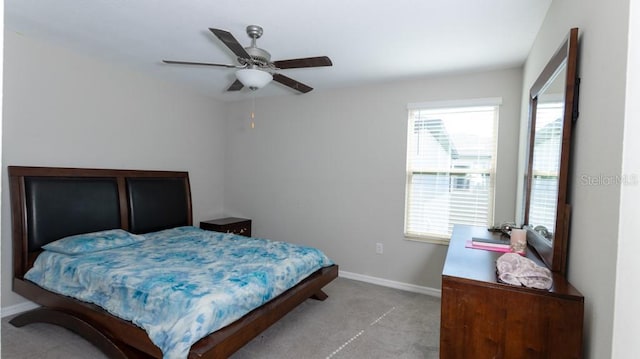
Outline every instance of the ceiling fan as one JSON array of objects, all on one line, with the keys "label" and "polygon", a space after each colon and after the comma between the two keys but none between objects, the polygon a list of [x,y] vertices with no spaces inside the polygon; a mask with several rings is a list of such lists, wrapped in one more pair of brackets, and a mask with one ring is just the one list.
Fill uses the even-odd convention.
[{"label": "ceiling fan", "polygon": [[230,32],[221,29],[209,28],[211,32],[229,48],[237,57],[238,65],[181,61],[163,60],[166,64],[178,64],[222,67],[238,69],[235,74],[237,78],[226,91],[239,91],[245,86],[252,90],[257,90],[273,80],[305,94],[314,88],[279,73],[279,70],[297,68],[332,66],[331,60],[326,56],[313,57],[273,61],[269,52],[256,46],[256,40],[262,36],[263,32],[262,26],[250,25],[246,28],[247,35],[252,39],[250,47],[243,47]]}]

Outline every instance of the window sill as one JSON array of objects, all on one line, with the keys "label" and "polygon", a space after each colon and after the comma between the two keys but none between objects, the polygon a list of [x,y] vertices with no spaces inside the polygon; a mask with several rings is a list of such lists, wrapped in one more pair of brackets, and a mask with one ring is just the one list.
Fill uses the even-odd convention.
[{"label": "window sill", "polygon": [[425,243],[443,245],[449,246],[450,239],[448,238],[434,237],[427,237],[411,236],[405,235],[404,238],[405,240],[409,241]]}]

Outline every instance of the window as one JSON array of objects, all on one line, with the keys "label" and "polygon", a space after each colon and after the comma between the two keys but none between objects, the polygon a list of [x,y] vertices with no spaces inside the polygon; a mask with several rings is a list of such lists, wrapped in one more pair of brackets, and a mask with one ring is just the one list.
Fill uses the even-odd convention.
[{"label": "window", "polygon": [[427,239],[445,243],[449,240],[454,224],[466,224],[486,227],[492,225],[498,113],[501,98],[439,103],[409,104],[407,154],[405,219],[405,237]]}]

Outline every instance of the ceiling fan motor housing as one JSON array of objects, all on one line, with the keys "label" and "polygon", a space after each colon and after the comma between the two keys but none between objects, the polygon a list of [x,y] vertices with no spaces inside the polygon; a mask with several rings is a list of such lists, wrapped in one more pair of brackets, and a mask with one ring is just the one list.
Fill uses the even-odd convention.
[{"label": "ceiling fan motor housing", "polygon": [[[246,47],[245,49],[247,53],[251,56],[251,59],[255,62],[252,64],[264,67],[266,67],[270,61],[271,56],[270,53],[264,50],[257,47]],[[238,58],[239,62],[247,59]]]}]

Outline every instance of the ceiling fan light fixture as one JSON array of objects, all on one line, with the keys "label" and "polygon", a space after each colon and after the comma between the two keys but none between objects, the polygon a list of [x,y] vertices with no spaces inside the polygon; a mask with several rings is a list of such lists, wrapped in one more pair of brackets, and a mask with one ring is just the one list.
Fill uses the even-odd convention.
[{"label": "ceiling fan light fixture", "polygon": [[239,81],[245,86],[252,90],[256,90],[261,88],[270,82],[273,78],[271,74],[265,71],[254,69],[249,68],[247,69],[243,69],[236,71],[236,76]]}]

